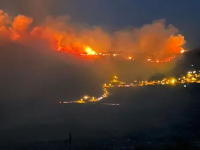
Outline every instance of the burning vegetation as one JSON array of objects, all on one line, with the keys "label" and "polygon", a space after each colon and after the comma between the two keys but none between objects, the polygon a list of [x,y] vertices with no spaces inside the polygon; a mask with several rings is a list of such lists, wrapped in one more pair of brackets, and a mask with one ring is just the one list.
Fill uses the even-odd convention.
[{"label": "burning vegetation", "polygon": [[[141,27],[142,28],[120,30],[113,33],[112,34],[105,31],[100,27],[93,27],[89,29],[84,28],[76,29],[70,22],[69,17],[59,17],[55,18],[51,17],[47,17],[44,22],[36,26],[32,26],[33,18],[23,15],[19,15],[13,18],[7,13],[0,9],[0,40],[7,41],[12,41],[17,42],[21,44],[25,44],[30,43],[35,40],[40,40],[47,45],[53,50],[66,52],[78,55],[93,56],[112,56],[114,57],[122,55],[129,60],[135,60],[136,55],[145,55],[145,60],[149,62],[167,62],[173,59],[176,54],[180,54],[185,52],[183,46],[185,43],[184,36],[178,33],[178,29],[171,25],[165,26],[165,20],[159,20],[155,21],[151,24],[147,24]],[[166,54],[170,54],[170,57],[161,58]]]}]

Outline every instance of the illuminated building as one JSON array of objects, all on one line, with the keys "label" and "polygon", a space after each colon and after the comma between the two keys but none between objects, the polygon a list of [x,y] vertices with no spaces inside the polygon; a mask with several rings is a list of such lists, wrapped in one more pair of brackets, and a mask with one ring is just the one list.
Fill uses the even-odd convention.
[{"label": "illuminated building", "polygon": [[90,97],[86,95],[83,97],[85,100],[89,98]]},{"label": "illuminated building", "polygon": [[94,97],[92,97],[90,101],[91,102],[97,102],[98,100]]},{"label": "illuminated building", "polygon": [[82,99],[81,99],[77,101],[75,102],[77,103],[84,103],[86,102]]}]

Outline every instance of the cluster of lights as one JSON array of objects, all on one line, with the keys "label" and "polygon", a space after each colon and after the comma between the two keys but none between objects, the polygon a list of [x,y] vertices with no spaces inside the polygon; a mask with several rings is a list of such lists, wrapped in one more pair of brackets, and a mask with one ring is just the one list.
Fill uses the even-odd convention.
[{"label": "cluster of lights", "polygon": [[[81,99],[73,101],[66,101],[64,102],[60,101],[60,103],[66,103],[64,104],[69,103],[76,103],[80,104],[91,103],[95,103],[101,101],[103,99],[108,97],[109,95],[109,93],[106,88],[103,88],[103,93],[100,97],[96,97],[92,96],[93,97],[86,95],[81,98]],[[106,105],[106,103],[101,103],[104,104]]]},{"label": "cluster of lights", "polygon": [[[61,101],[58,103],[76,103],[80,104],[91,103],[95,103],[100,101],[103,99],[108,97],[109,96],[109,92],[108,92],[107,88],[118,87],[134,87],[152,85],[169,85],[184,84],[184,87],[187,87],[187,84],[194,83],[200,83],[200,69],[198,72],[195,70],[191,71],[188,71],[185,75],[178,78],[165,78],[161,80],[147,81],[139,81],[135,80],[134,83],[126,84],[126,83],[119,80],[117,76],[114,76],[108,84],[105,83],[103,86],[103,94],[99,97],[93,97],[86,95],[81,98],[81,99],[73,101],[69,101],[61,102]],[[100,104],[107,105],[117,106],[120,104],[102,103]]]},{"label": "cluster of lights", "polygon": [[135,80],[133,83],[127,84],[125,82],[119,81],[117,76],[114,76],[112,80],[107,84],[106,83],[102,86],[105,88],[120,87],[134,87],[139,86],[156,85],[171,85],[180,84],[184,84],[184,86],[184,87],[186,86],[185,84],[194,83],[200,83],[200,70],[198,75],[197,72],[197,71],[193,70],[195,71],[189,71],[186,73],[187,74],[178,78],[173,78],[175,77],[169,78],[165,78],[161,80],[147,81],[139,81]]}]

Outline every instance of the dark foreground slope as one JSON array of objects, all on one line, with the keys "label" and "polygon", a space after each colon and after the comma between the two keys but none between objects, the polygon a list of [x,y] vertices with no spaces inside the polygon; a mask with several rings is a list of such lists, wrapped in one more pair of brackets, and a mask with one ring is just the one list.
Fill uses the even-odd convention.
[{"label": "dark foreground slope", "polygon": [[[137,149],[151,149],[171,148],[182,149],[192,147],[197,148],[200,140],[200,129],[199,125],[200,107],[199,93],[200,87],[199,85],[191,85],[186,88],[182,86],[167,87],[163,86],[155,86],[132,88],[121,88],[109,90],[115,95],[113,95],[104,101],[109,102],[120,103],[120,106],[87,105],[60,105],[54,104],[53,106],[49,105],[37,105],[37,109],[40,113],[40,117],[34,116],[36,113],[32,111],[26,111],[27,114],[31,120],[22,126],[8,129],[1,132],[2,149],[10,148],[39,149],[68,149],[68,143],[61,141],[67,139],[69,132],[72,132],[72,148],[77,150],[102,149],[111,149],[123,147],[127,148],[133,146]],[[46,112],[41,111],[45,107]]]},{"label": "dark foreground slope", "polygon": [[[136,147],[143,146],[162,147],[164,144],[168,146],[174,146],[179,141],[185,141],[191,145],[197,145],[199,138],[199,92],[200,88],[198,86],[185,88],[181,87],[159,87],[159,86],[130,89],[115,89],[111,93],[115,94],[104,101],[107,103],[120,103],[120,106],[88,105],[60,105],[58,102],[62,100],[72,100],[80,98],[84,94],[95,95],[101,92],[101,85],[109,76],[106,71],[102,71],[100,67],[93,67],[97,64],[84,64],[78,59],[67,56],[63,58],[54,53],[30,50],[26,47],[22,47],[18,45],[10,45],[9,51],[5,50],[1,52],[0,67],[0,79],[1,83],[0,102],[0,149],[67,149],[67,143],[63,142],[72,131],[72,147],[77,150],[86,149],[111,149],[112,145],[118,147],[135,145]],[[125,62],[119,69],[121,73],[121,68],[128,66]],[[144,73],[150,72],[141,67],[139,67]],[[132,66],[125,70],[131,70]],[[106,69],[113,68],[112,65]],[[133,71],[137,72],[136,67]],[[190,65],[194,62],[189,62]]]}]

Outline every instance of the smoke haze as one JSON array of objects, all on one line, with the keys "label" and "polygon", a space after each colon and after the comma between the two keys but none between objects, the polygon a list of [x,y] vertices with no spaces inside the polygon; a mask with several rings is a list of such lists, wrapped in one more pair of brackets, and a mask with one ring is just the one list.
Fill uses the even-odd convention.
[{"label": "smoke haze", "polygon": [[[101,85],[113,75],[118,75],[125,79],[128,78],[147,78],[157,72],[166,72],[174,65],[172,61],[165,66],[161,64],[151,65],[128,62],[121,61],[115,61],[106,58],[102,60],[85,59],[62,52],[57,52],[61,46],[65,51],[76,52],[84,52],[84,47],[89,46],[97,52],[117,51],[137,53],[141,53],[148,56],[149,54],[160,53],[180,52],[185,42],[184,37],[178,33],[178,29],[171,25],[165,26],[165,20],[154,21],[153,23],[145,25],[137,29],[124,29],[111,33],[98,26],[94,27],[83,27],[75,25],[71,22],[69,16],[61,16],[59,17],[47,16],[44,22],[35,23],[33,18],[21,14],[14,17],[0,9],[0,71],[1,93],[1,99],[3,108],[1,110],[1,120],[5,120],[1,124],[1,128],[10,128],[21,123],[14,122],[23,114],[21,112],[19,116],[11,117],[7,117],[8,114],[12,114],[16,111],[25,112],[29,109],[25,106],[30,106],[34,111],[37,103],[48,102],[48,105],[54,104],[61,100],[66,100],[77,99],[84,94],[97,95],[101,89]],[[47,115],[43,113],[48,110],[44,108],[41,112],[36,112],[36,116]],[[19,119],[24,123],[23,117]],[[36,117],[32,120],[37,119]]]},{"label": "smoke haze", "polygon": [[140,53],[148,54],[161,53],[179,53],[182,49],[182,47],[185,43],[184,36],[178,33],[178,29],[171,25],[165,26],[165,20],[159,20],[155,21],[151,24],[144,25],[143,27],[134,29],[124,29],[120,31],[117,31],[112,34],[105,31],[100,27],[85,28],[81,28],[77,29],[70,22],[70,16],[52,17],[47,17],[45,21],[34,27],[30,26],[34,19],[23,15],[19,15],[13,18],[2,10],[0,12],[1,35],[2,34],[1,38],[7,38],[14,41],[23,42],[28,39],[31,40],[34,38],[46,41],[52,49],[57,50],[61,47],[67,51],[73,51],[84,52],[84,47],[89,46],[97,52],[112,51],[116,51]]}]

